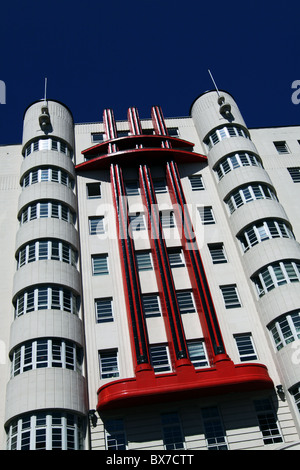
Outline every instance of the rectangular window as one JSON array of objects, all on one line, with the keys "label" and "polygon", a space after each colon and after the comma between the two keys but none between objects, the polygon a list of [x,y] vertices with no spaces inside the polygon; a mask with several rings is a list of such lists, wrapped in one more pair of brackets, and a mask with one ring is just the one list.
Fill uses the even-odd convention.
[{"label": "rectangular window", "polygon": [[153,268],[151,254],[150,252],[143,251],[144,252],[136,252],[136,255],[137,267],[139,271],[143,271],[152,270]]},{"label": "rectangular window", "polygon": [[101,299],[96,299],[95,302],[96,322],[98,323],[102,323],[109,322],[113,321],[113,315],[112,298],[105,298]]},{"label": "rectangular window", "polygon": [[295,167],[293,168],[288,168],[288,170],[292,179],[294,183],[300,183],[300,167]]},{"label": "rectangular window", "polygon": [[155,373],[157,373],[166,372],[171,370],[169,357],[168,348],[166,345],[152,345],[154,346],[150,346],[150,352],[151,362]]},{"label": "rectangular window", "polygon": [[126,195],[129,196],[133,196],[138,195],[140,194],[140,190],[139,185],[137,180],[133,180],[135,181],[126,181],[125,183],[126,191]]},{"label": "rectangular window", "polygon": [[279,155],[280,154],[286,154],[290,153],[286,141],[278,141],[274,142],[275,147]]},{"label": "rectangular window", "polygon": [[146,227],[144,217],[145,216],[141,213],[137,213],[137,214],[129,216],[130,226],[133,231],[140,231],[145,229]]},{"label": "rectangular window", "polygon": [[227,259],[225,253],[225,251],[223,243],[217,243],[213,244],[209,244],[208,246],[212,260],[213,264],[227,263]]},{"label": "rectangular window", "polygon": [[162,227],[163,228],[174,228],[175,226],[175,220],[173,211],[160,211],[160,216]]},{"label": "rectangular window", "polygon": [[192,190],[193,191],[197,191],[206,189],[205,188],[203,182],[202,175],[192,175],[194,176],[190,176],[189,178]]},{"label": "rectangular window", "polygon": [[204,341],[188,341],[187,344],[189,356],[191,361],[195,368],[198,368],[207,367],[209,364],[206,353]]},{"label": "rectangular window", "polygon": [[166,450],[185,449],[184,440],[180,422],[179,417],[177,413],[164,413],[161,417],[162,425],[164,446]]},{"label": "rectangular window", "polygon": [[93,275],[105,275],[109,273],[108,266],[108,255],[106,254],[102,254],[100,255],[96,255],[92,256],[92,271]]},{"label": "rectangular window", "polygon": [[220,287],[223,297],[226,309],[227,308],[236,308],[241,307],[241,303],[238,294],[236,285],[225,285],[227,286],[222,286]]},{"label": "rectangular window", "polygon": [[85,186],[87,186],[87,197],[90,199],[101,198],[101,183],[89,183]]},{"label": "rectangular window", "polygon": [[180,313],[183,314],[193,313],[196,312],[195,306],[193,298],[192,292],[188,291],[177,291],[176,296],[177,294],[177,299],[179,307]]},{"label": "rectangular window", "polygon": [[104,216],[99,216],[101,217],[95,217],[89,218],[89,231],[90,235],[93,235],[102,234],[105,232],[104,227]]},{"label": "rectangular window", "polygon": [[206,207],[199,207],[199,212],[202,225],[215,224],[215,220],[213,212],[212,207],[204,206]]},{"label": "rectangular window", "polygon": [[122,419],[110,419],[104,422],[105,431],[106,449],[109,450],[126,450],[126,437],[124,428],[124,424]]},{"label": "rectangular window", "polygon": [[161,316],[161,309],[160,305],[159,296],[158,294],[145,294],[142,296],[142,300],[144,309],[145,317],[148,318]]},{"label": "rectangular window", "polygon": [[241,362],[245,361],[249,361],[258,360],[257,355],[255,351],[253,342],[251,334],[238,334],[240,335],[235,335],[235,339],[240,359]]},{"label": "rectangular window", "polygon": [[102,143],[100,142],[104,141],[104,133],[102,132],[98,133],[93,133],[91,134],[91,138],[92,142],[98,143]]},{"label": "rectangular window", "polygon": [[163,178],[154,178],[153,180],[153,184],[155,192],[156,193],[166,193],[167,191],[167,187],[166,180]]},{"label": "rectangular window", "polygon": [[170,248],[172,249],[168,249],[168,253],[170,265],[172,268],[179,267],[184,267],[185,265],[183,252],[182,252],[181,248]]},{"label": "rectangular window", "polygon": [[204,430],[207,444],[208,450],[227,450],[228,448],[226,440],[226,437],[221,418],[218,411],[217,407],[210,407],[202,409],[202,414],[204,426]]},{"label": "rectangular window", "polygon": [[100,369],[100,378],[102,379],[113,378],[119,377],[118,357],[118,353],[117,350],[111,350],[109,351],[100,351],[99,355]]},{"label": "rectangular window", "polygon": [[277,421],[277,418],[273,409],[272,405],[268,399],[263,399],[261,400],[255,400],[254,403],[257,414],[260,429],[263,438],[264,444],[269,444],[278,443],[283,441]]}]

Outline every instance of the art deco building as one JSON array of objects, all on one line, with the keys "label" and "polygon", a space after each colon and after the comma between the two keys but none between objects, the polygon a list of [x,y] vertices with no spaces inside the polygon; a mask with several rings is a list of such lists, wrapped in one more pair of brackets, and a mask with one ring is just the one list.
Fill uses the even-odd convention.
[{"label": "art deco building", "polygon": [[195,100],[187,117],[165,119],[159,105],[149,109],[149,117],[140,119],[137,108],[128,109],[127,120],[116,120],[112,109],[105,109],[98,123],[74,124],[72,114],[66,106],[54,100],[36,101],[25,110],[22,145],[0,146],[1,172],[0,176],[1,240],[4,249],[1,254],[1,405],[2,449],[9,449],[162,450],[251,449],[300,449],[300,245],[300,221],[298,205],[300,193],[300,126],[248,129],[234,99],[229,93],[216,91],[205,92]]}]

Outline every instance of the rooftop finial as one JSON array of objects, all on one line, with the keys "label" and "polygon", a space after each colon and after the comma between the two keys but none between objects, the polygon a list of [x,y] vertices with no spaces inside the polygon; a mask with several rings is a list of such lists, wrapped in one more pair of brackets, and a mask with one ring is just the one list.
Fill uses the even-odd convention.
[{"label": "rooftop finial", "polygon": [[47,97],[47,78],[45,78],[45,82],[44,93],[44,101],[46,101]]},{"label": "rooftop finial", "polygon": [[220,96],[220,94],[214,79],[210,70],[208,68],[208,72],[214,85],[217,92],[218,96]]}]

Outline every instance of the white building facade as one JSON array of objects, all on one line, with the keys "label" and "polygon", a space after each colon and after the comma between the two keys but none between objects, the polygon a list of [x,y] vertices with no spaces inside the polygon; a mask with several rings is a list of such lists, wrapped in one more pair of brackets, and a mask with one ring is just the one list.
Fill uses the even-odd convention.
[{"label": "white building facade", "polygon": [[300,219],[297,205],[300,189],[300,126],[248,129],[233,97],[227,92],[210,91],[200,95],[192,104],[189,117],[165,119],[159,106],[152,107],[149,119],[140,119],[136,108],[129,108],[127,121],[116,121],[113,111],[105,108],[101,123],[74,124],[72,114],[65,105],[53,100],[34,102],[24,113],[23,145],[1,146],[0,202],[2,211],[1,240],[6,249],[1,253],[2,334],[1,343],[1,395],[2,449],[149,450],[156,452],[166,450],[251,449],[300,449],[300,245]]}]

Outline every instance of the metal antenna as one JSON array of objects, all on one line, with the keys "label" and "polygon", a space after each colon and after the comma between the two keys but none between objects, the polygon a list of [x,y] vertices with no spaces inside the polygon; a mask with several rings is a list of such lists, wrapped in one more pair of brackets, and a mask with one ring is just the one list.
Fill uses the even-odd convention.
[{"label": "metal antenna", "polygon": [[45,78],[45,82],[44,95],[44,101],[46,101],[47,93],[47,78]]},{"label": "metal antenna", "polygon": [[220,94],[214,79],[210,70],[208,69],[209,74],[214,85],[218,95],[220,98]]}]

